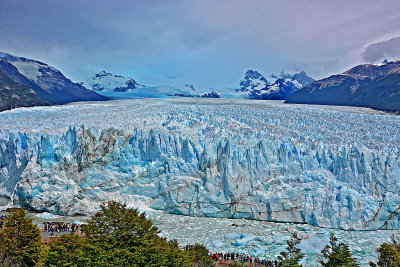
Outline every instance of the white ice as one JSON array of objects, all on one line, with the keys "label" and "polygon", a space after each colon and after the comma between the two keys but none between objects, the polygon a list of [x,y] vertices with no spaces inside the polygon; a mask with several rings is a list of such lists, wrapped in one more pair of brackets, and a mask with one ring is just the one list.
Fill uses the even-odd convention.
[{"label": "white ice", "polygon": [[[163,210],[170,213],[221,218],[243,218],[267,221],[305,223],[316,226],[358,230],[399,229],[400,183],[400,118],[396,116],[361,108],[295,105],[286,105],[279,101],[263,101],[204,99],[140,99],[97,103],[82,103],[51,107],[22,108],[0,113],[0,195],[10,197],[14,204],[26,205],[34,209],[60,214],[86,214],[94,212],[103,201],[113,199],[139,206],[143,209]],[[237,239],[233,243],[248,244],[241,241]]]}]

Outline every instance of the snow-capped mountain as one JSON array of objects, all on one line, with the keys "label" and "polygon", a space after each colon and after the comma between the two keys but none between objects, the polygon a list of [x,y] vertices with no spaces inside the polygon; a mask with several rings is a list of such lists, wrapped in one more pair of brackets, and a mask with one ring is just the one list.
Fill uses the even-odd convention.
[{"label": "snow-capped mountain", "polygon": [[239,91],[244,92],[249,92],[253,90],[259,90],[265,88],[270,84],[265,77],[261,75],[258,71],[250,70],[248,70],[245,75],[244,79],[239,83],[240,87]]},{"label": "snow-capped mountain", "polygon": [[266,78],[256,71],[248,70],[245,75],[245,79],[240,82],[240,89],[237,91],[244,92],[248,92],[248,98],[251,99],[279,100],[283,100],[288,98],[292,93],[305,86],[306,86],[315,80],[311,78],[303,71],[302,71],[293,75],[288,73],[282,72],[278,75],[273,74]]},{"label": "snow-capped mountain", "polygon": [[107,98],[92,91],[77,83],[72,82],[72,81],[64,76],[59,70],[40,61],[14,56],[6,53],[0,52],[0,57],[1,61],[0,66],[0,70],[8,74],[18,82],[33,89],[40,98],[50,104],[61,104],[78,101],[96,101],[107,100]]},{"label": "snow-capped mountain", "polygon": [[130,90],[139,88],[144,86],[139,84],[135,80],[131,78],[113,74],[105,71],[101,71],[93,76],[87,83],[88,87],[95,91],[100,92],[104,91],[113,92],[126,92]]},{"label": "snow-capped mountain", "polygon": [[88,75],[88,77],[83,84],[100,94],[112,98],[154,98],[177,97],[194,97],[215,98],[224,97],[231,98],[231,96],[235,97],[236,93],[234,90],[207,88],[201,88],[196,85],[187,82],[174,77],[169,79],[163,79],[156,81],[150,81],[143,86],[131,78],[113,74],[105,71],[102,71],[94,75]]}]

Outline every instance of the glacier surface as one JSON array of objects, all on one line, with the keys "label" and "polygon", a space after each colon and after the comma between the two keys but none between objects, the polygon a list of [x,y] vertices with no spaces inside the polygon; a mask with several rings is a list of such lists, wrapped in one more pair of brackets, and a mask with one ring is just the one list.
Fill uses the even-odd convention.
[{"label": "glacier surface", "polygon": [[278,101],[260,101],[205,99],[141,99],[98,103],[74,104],[52,107],[22,108],[0,113],[0,195],[10,199],[11,204],[62,215],[90,214],[96,210],[101,202],[111,199],[123,201],[129,204],[182,215],[224,218],[242,218],[276,222],[302,223],[323,227],[356,230],[399,229],[400,137],[400,117],[361,108],[297,105],[288,105]]}]

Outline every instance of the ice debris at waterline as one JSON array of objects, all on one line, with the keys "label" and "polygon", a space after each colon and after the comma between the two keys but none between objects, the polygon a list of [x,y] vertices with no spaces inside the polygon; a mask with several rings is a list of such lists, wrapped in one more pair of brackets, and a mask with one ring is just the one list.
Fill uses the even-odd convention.
[{"label": "ice debris at waterline", "polygon": [[[230,252],[245,253],[255,257],[260,257],[270,259],[276,259],[280,252],[286,249],[287,244],[285,243],[291,236],[292,232],[296,231],[303,240],[299,246],[306,255],[302,262],[303,266],[318,266],[317,261],[321,256],[321,249],[328,243],[330,232],[333,232],[340,241],[348,243],[352,253],[357,259],[361,266],[368,266],[369,261],[377,261],[376,248],[381,244],[389,241],[392,234],[399,235],[399,230],[355,231],[349,231],[334,229],[319,228],[307,225],[276,223],[261,221],[253,221],[242,219],[238,220],[214,218],[190,217],[159,213],[155,213],[150,217],[154,223],[161,231],[161,235],[170,239],[176,239],[181,245],[199,243],[206,245],[209,250],[213,252]],[[234,244],[241,238],[251,237],[239,247]]]},{"label": "ice debris at waterline", "polygon": [[[399,149],[400,121],[398,116],[366,114],[369,110],[347,108],[343,110],[326,107],[287,105],[272,102],[251,105],[248,101],[203,101],[141,100],[100,104],[76,105],[57,107],[24,109],[0,114],[0,123],[10,126],[9,131],[0,133],[0,194],[11,198],[14,204],[37,210],[69,215],[90,213],[96,210],[101,202],[111,199],[176,214],[211,217],[244,218],[280,222],[306,223],[316,226],[346,229],[399,229],[399,210],[400,154]],[[66,125],[80,123],[91,126],[91,119],[103,115],[104,124],[93,128],[81,127],[67,129],[63,134],[46,132],[53,126],[63,130]],[[31,112],[41,114],[39,132],[17,130],[27,126]],[[115,128],[107,128],[110,116],[114,116]],[[87,110],[85,119],[75,113]],[[245,240],[237,239],[238,246]]]},{"label": "ice debris at waterline", "polygon": [[43,212],[43,213],[36,214],[37,217],[44,219],[55,219],[60,217],[60,216],[52,214],[47,212]]},{"label": "ice debris at waterline", "polygon": [[[193,217],[178,215],[167,214],[159,211],[154,211],[149,217],[153,222],[161,231],[160,235],[170,240],[176,239],[183,248],[187,244],[202,243],[212,252],[230,252],[245,253],[255,257],[264,257],[268,259],[276,259],[277,255],[287,247],[285,241],[289,239],[295,230],[302,239],[302,243],[298,245],[306,255],[302,262],[303,266],[316,266],[318,258],[321,257],[321,249],[328,243],[330,232],[333,232],[340,241],[348,243],[352,253],[357,259],[361,266],[367,266],[369,261],[377,262],[377,256],[376,249],[380,244],[390,241],[391,234],[400,235],[400,230],[355,231],[321,228],[303,224],[279,223],[241,219]],[[72,223],[78,219],[83,223],[87,222],[88,217],[62,216],[56,219],[43,219],[33,215],[34,222],[41,227],[44,221],[59,221]],[[249,240],[239,247],[234,245],[238,239],[242,239],[247,238]]]}]

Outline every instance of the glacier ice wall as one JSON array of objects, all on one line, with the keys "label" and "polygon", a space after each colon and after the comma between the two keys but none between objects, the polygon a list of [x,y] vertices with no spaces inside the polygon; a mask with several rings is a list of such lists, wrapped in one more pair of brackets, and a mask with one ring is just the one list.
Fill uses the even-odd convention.
[{"label": "glacier ice wall", "polygon": [[135,129],[129,132],[111,128],[101,130],[82,127],[76,128],[72,127],[62,134],[4,134],[0,141],[0,195],[11,197],[14,204],[38,210],[67,215],[87,214],[96,210],[99,203],[111,199],[144,205],[171,213],[195,216],[242,218],[280,222],[306,223],[316,226],[346,229],[399,229],[400,201],[399,190],[400,184],[400,150],[395,146],[382,150],[349,144],[335,146],[320,142],[311,144],[299,138],[256,137],[250,141],[243,143],[240,136],[236,138],[223,136],[210,138],[149,129]]}]

